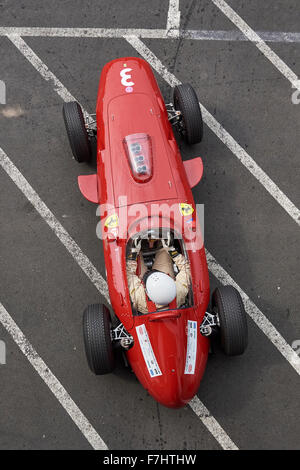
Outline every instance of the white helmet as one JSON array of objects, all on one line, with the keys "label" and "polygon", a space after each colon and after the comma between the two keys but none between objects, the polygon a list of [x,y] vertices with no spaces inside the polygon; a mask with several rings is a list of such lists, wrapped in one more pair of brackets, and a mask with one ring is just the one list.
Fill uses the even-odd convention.
[{"label": "white helmet", "polygon": [[156,304],[165,306],[169,304],[173,301],[176,296],[176,286],[175,282],[171,277],[164,273],[159,271],[149,272],[145,283],[146,287],[146,291],[151,301],[152,301]]}]

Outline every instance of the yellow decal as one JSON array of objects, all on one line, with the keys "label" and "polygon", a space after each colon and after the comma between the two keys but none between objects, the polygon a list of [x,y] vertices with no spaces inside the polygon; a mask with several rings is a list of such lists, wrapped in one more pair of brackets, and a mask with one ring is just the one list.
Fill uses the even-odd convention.
[{"label": "yellow decal", "polygon": [[192,205],[185,203],[180,203],[179,205],[179,209],[182,215],[182,216],[186,216],[191,215],[194,211]]},{"label": "yellow decal", "polygon": [[109,216],[108,216],[106,220],[104,225],[109,228],[115,228],[119,226],[119,219],[117,214],[113,214]]}]

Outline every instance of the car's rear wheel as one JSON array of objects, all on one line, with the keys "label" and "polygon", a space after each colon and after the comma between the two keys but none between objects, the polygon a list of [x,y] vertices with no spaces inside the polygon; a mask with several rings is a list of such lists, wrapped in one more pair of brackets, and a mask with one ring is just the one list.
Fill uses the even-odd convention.
[{"label": "car's rear wheel", "polygon": [[220,324],[220,328],[221,346],[226,355],[233,356],[243,354],[247,346],[248,340],[248,333],[246,313],[244,307],[240,294],[233,286],[223,286],[222,287],[216,288],[212,297],[212,306],[218,315]]},{"label": "car's rear wheel", "polygon": [[202,115],[198,99],[195,91],[190,84],[182,84],[174,87],[173,100],[175,109],[181,112],[182,117],[178,128],[180,133],[187,144],[195,144],[202,141],[203,133],[203,124]]},{"label": "car's rear wheel", "polygon": [[97,375],[102,375],[113,371],[115,364],[115,360],[112,343],[111,332],[111,319],[109,310],[104,304],[94,304],[88,306],[84,312],[83,319],[83,330],[85,349],[88,363],[91,370]]},{"label": "car's rear wheel", "polygon": [[90,142],[81,107],[78,102],[68,102],[63,104],[63,116],[65,124],[66,130],[73,155],[77,162],[86,162],[90,160],[91,156],[91,147]]}]

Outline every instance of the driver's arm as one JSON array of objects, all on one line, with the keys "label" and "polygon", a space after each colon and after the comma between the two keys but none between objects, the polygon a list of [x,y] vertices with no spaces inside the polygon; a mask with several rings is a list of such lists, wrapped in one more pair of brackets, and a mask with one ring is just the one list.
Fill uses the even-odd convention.
[{"label": "driver's arm", "polygon": [[176,276],[175,283],[176,281],[177,301],[177,308],[184,304],[187,294],[188,294],[191,276],[190,270],[190,266],[189,262],[186,257],[181,254],[179,254],[173,258],[173,260],[178,268],[179,272]]},{"label": "driver's arm", "polygon": [[170,244],[169,239],[167,244],[166,240],[162,240],[163,248],[167,251],[178,268],[179,272],[176,276],[175,280],[176,284],[176,298],[177,308],[184,304],[187,295],[189,291],[190,279],[191,279],[190,266],[188,259],[184,256],[178,252],[176,248]]},{"label": "driver's arm", "polygon": [[127,260],[126,265],[126,271],[127,277],[130,296],[132,302],[135,309],[142,313],[148,313],[147,303],[146,298],[144,286],[139,278],[136,274],[137,264],[137,260]]}]

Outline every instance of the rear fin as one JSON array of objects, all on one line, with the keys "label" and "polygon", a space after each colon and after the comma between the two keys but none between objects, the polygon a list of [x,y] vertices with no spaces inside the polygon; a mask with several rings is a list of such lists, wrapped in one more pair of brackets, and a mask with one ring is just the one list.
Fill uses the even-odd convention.
[{"label": "rear fin", "polygon": [[197,185],[200,181],[202,177],[203,173],[203,163],[201,158],[200,157],[196,157],[196,158],[191,159],[183,162],[187,177],[190,187],[192,188]]},{"label": "rear fin", "polygon": [[78,182],[79,188],[83,196],[89,201],[95,203],[99,203],[98,189],[97,182],[97,174],[94,174],[90,175],[82,175],[78,176]]}]

